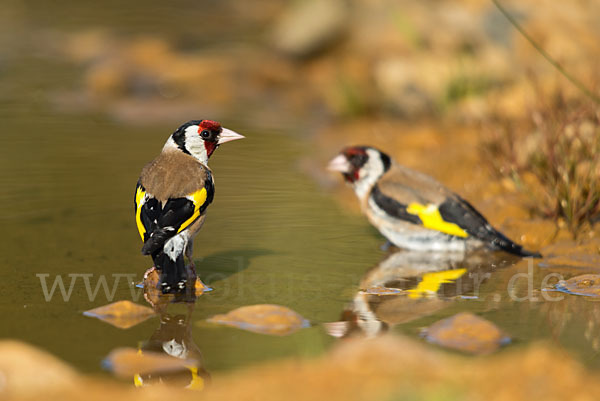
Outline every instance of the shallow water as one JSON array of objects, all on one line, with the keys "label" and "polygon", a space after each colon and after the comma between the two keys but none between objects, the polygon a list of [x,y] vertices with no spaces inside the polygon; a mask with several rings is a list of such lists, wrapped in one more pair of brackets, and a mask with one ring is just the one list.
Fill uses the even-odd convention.
[{"label": "shallow water", "polygon": [[[420,328],[460,311],[470,310],[496,323],[512,337],[514,347],[542,338],[565,347],[591,367],[599,367],[596,319],[600,314],[598,304],[582,297],[540,292],[543,277],[554,270],[532,266],[532,295],[528,300],[514,301],[528,292],[527,277],[514,275],[528,272],[528,263],[485,252],[470,260],[434,258],[399,254],[379,282],[393,288],[416,290],[424,272],[431,273],[467,268],[459,280],[449,279],[432,290],[437,295],[367,295],[358,293],[389,257],[378,248],[384,241],[363,217],[345,212],[331,195],[300,169],[300,159],[317,163],[310,140],[303,127],[291,122],[274,125],[265,122],[223,121],[226,126],[246,135],[247,139],[220,147],[210,163],[216,177],[216,196],[205,225],[196,240],[195,255],[199,276],[214,290],[198,298],[188,323],[192,341],[203,355],[205,369],[212,373],[279,357],[317,355],[350,332],[374,335],[387,330],[419,337]],[[161,325],[158,316],[124,331],[82,315],[83,311],[117,300],[132,299],[131,282],[138,282],[152,261],[140,255],[141,244],[133,220],[133,190],[141,167],[158,153],[174,125],[132,126],[109,119],[105,115],[56,112],[47,101],[52,90],[75,85],[74,71],[57,60],[53,63],[39,55],[14,52],[4,60],[1,99],[2,142],[0,164],[0,221],[5,232],[0,248],[3,254],[0,310],[3,317],[0,338],[18,338],[44,348],[87,372],[101,372],[101,361],[114,347],[135,347],[147,342]],[[241,306],[268,302],[287,306],[311,321],[313,326],[286,337],[272,337],[204,323],[206,318]],[[57,288],[50,301],[45,299],[42,280],[51,288],[58,275],[68,288],[72,279],[75,286],[66,301]],[[119,276],[114,297],[108,297],[101,288],[91,300],[84,282],[88,279],[92,290],[103,276],[111,289]],[[53,24],[38,10],[29,16],[34,21]],[[186,306],[174,305],[171,314],[186,314]],[[546,301],[543,296],[565,296],[561,302]],[[583,272],[562,268],[565,278]],[[154,21],[139,22],[141,33]],[[134,290],[137,302],[144,303],[139,291]],[[193,114],[189,119],[211,117]]]},{"label": "shallow water", "polygon": [[[117,274],[135,274],[136,283],[152,262],[139,254],[141,245],[132,220],[132,190],[141,166],[159,150],[169,129],[124,130],[105,122],[71,118],[68,127],[58,117],[55,123],[47,120],[43,131],[28,131],[31,146],[52,137],[33,152],[39,154],[23,168],[3,170],[7,190],[1,204],[3,225],[11,234],[4,244],[11,281],[4,281],[3,309],[10,314],[11,325],[3,325],[2,337],[18,337],[42,346],[87,370],[98,370],[100,359],[113,347],[128,344],[134,346],[152,332],[157,324],[156,318],[125,332],[82,316],[80,312],[109,302],[102,289],[91,302],[82,277],[76,277],[73,291],[68,302],[62,301],[58,288],[50,302],[45,302],[39,274],[48,273],[48,289],[59,274],[68,289],[72,274],[93,274],[89,279],[93,290],[102,274],[106,277],[111,290]],[[216,198],[195,248],[198,273],[214,290],[197,300],[194,317],[196,321],[246,304],[275,303],[289,306],[315,322],[335,319],[353,285],[369,260],[368,248],[377,248],[377,238],[369,234],[366,239],[351,233],[371,234],[359,219],[347,219],[329,198],[295,168],[295,162],[302,153],[302,144],[283,133],[271,132],[252,133],[242,127],[234,127],[249,139],[221,148],[211,161],[216,179]],[[286,339],[272,339],[225,329],[201,327],[194,331],[195,338],[213,369],[227,368],[251,361],[292,353],[314,353],[332,342],[316,327]],[[17,125],[9,133],[7,158],[22,159],[19,148],[27,146],[18,140],[25,127]],[[132,299],[126,278],[121,277],[114,299]]]},{"label": "shallow water", "polygon": [[[533,296],[541,301],[513,301],[508,291],[511,276],[528,271],[528,261],[505,260],[507,255],[483,253],[467,260],[417,255],[416,260],[401,253],[390,256],[392,269],[375,282],[403,290],[417,288],[422,274],[464,268],[468,271],[458,281],[451,279],[433,290],[438,296],[370,295],[366,316],[345,313],[361,296],[358,291],[372,286],[369,281],[386,255],[378,248],[383,241],[361,216],[344,213],[331,196],[298,169],[298,158],[310,156],[310,147],[290,133],[252,130],[235,126],[247,139],[220,147],[211,162],[216,178],[216,199],[209,209],[207,223],[196,240],[195,252],[198,271],[203,280],[214,289],[197,300],[190,322],[193,341],[203,354],[207,372],[239,367],[263,360],[292,355],[312,355],[320,353],[336,340],[319,324],[349,319],[356,333],[359,319],[382,321],[394,331],[418,337],[420,328],[462,310],[475,311],[509,332],[517,345],[542,338],[564,345],[594,367],[598,364],[595,319],[599,305],[581,297],[566,295],[564,302],[544,302],[543,296],[559,296],[540,292],[542,277],[552,271],[533,267]],[[157,316],[125,331],[83,316],[81,312],[119,299],[134,299],[127,279],[137,282],[152,262],[138,253],[141,246],[133,221],[132,193],[140,167],[159,150],[170,127],[140,128],[123,127],[96,116],[70,117],[47,115],[41,131],[35,121],[5,119],[3,168],[0,173],[5,190],[0,202],[2,224],[8,234],[2,244],[5,257],[1,307],[5,322],[0,330],[0,337],[19,338],[53,352],[84,371],[99,372],[101,360],[115,347],[126,346],[136,347],[150,338],[160,324]],[[262,303],[286,305],[310,320],[314,325],[288,337],[271,337],[203,323],[206,318],[240,306]],[[76,277],[71,295],[66,303],[57,288],[50,301],[46,302],[39,274],[47,274],[48,291],[58,275],[64,280],[67,290],[74,274],[88,274],[92,291],[104,275],[111,291],[120,273],[114,298],[108,298],[102,288],[91,301],[82,276]],[[523,297],[527,294],[527,279],[522,277],[513,283],[514,296]],[[185,313],[185,307],[173,305],[170,314]],[[386,330],[357,329],[368,336]]]}]

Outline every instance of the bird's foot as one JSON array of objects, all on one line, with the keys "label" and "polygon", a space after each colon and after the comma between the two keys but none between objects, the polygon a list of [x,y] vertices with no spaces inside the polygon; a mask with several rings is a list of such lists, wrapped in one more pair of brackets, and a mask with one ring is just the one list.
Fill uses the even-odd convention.
[{"label": "bird's foot", "polygon": [[380,246],[380,249],[384,252],[388,252],[391,248],[395,246],[393,243],[388,240],[385,243]]},{"label": "bird's foot", "polygon": [[163,295],[170,294],[172,291],[172,287],[168,283],[164,282],[163,283],[161,279],[160,288]]}]

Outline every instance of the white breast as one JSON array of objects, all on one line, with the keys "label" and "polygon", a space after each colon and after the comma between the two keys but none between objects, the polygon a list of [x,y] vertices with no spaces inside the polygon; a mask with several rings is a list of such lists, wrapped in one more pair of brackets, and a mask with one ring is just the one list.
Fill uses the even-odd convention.
[{"label": "white breast", "polygon": [[396,246],[401,248],[422,251],[434,250],[437,251],[457,251],[464,252],[466,249],[466,241],[461,238],[452,236],[405,221],[391,217],[386,213],[370,197],[366,203],[366,214],[370,221],[380,232],[384,236]]}]

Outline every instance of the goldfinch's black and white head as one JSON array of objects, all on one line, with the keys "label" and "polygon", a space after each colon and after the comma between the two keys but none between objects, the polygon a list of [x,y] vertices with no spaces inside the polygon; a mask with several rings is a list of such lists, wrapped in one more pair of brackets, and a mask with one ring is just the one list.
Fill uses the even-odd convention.
[{"label": "goldfinch's black and white head", "polygon": [[220,123],[209,120],[192,120],[180,126],[171,136],[165,145],[164,150],[171,150],[176,149],[181,151],[194,157],[204,164],[206,164],[213,153],[221,144],[231,141],[244,138],[245,137],[231,130],[222,127]]},{"label": "goldfinch's black and white head", "polygon": [[329,171],[336,171],[342,173],[345,181],[351,184],[359,197],[365,195],[381,176],[390,169],[392,162],[390,157],[386,154],[374,148],[365,146],[356,146],[346,148],[328,164]]}]

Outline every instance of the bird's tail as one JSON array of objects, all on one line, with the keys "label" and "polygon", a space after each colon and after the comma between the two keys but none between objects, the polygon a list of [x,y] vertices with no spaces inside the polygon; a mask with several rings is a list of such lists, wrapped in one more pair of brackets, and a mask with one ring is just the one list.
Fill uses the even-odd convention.
[{"label": "bird's tail", "polygon": [[496,250],[501,250],[522,257],[533,257],[540,258],[543,256],[539,253],[526,250],[520,245],[512,241],[503,234],[491,226],[487,220],[469,203],[465,200],[459,197],[447,199],[439,208],[440,213],[445,220],[453,222],[462,222],[459,226],[467,231],[468,234],[482,241],[490,248]]},{"label": "bird's tail", "polygon": [[174,230],[169,228],[160,228],[153,231],[150,235],[145,241],[141,251],[143,255],[154,255],[157,251],[163,247],[166,241],[174,235]]},{"label": "bird's tail", "polygon": [[491,236],[490,246],[494,249],[498,249],[522,257],[529,257],[540,258],[543,256],[538,252],[533,252],[525,249],[520,245],[512,241],[499,231],[492,229]]},{"label": "bird's tail", "polygon": [[159,286],[163,294],[174,293],[180,293],[185,291],[188,280],[188,275],[185,267],[183,254],[179,255],[175,261],[174,261],[166,254],[161,250],[152,255],[155,266],[161,273],[160,277]]}]

